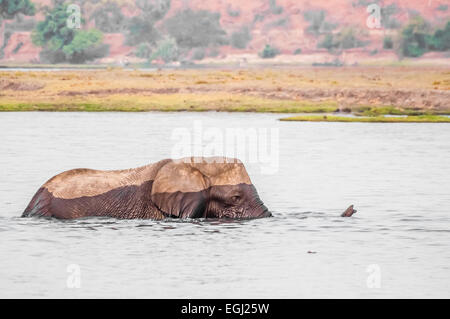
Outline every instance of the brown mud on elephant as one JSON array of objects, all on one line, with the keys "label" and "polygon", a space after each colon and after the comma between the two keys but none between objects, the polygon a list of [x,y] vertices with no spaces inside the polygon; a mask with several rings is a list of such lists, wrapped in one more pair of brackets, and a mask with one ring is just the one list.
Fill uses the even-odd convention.
[{"label": "brown mud on elephant", "polygon": [[64,172],[50,179],[36,193],[22,215],[23,217],[34,216],[53,217],[63,219],[71,219],[92,216],[106,216],[125,219],[202,218],[231,218],[242,219],[268,217],[272,215],[260,200],[255,188],[252,184],[245,168],[240,160],[220,157],[208,158],[191,157],[177,160],[163,160],[156,163],[133,169],[112,171],[106,171],[86,169],[76,169]]}]

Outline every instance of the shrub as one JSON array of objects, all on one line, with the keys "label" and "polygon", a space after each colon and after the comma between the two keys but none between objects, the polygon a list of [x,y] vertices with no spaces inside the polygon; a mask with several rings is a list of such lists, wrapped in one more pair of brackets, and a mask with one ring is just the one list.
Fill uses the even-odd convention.
[{"label": "shrub", "polygon": [[14,48],[12,52],[14,53],[12,54],[16,54],[21,48],[24,44],[23,42],[19,42],[17,46]]},{"label": "shrub", "polygon": [[278,49],[274,47],[270,46],[272,45],[267,44],[263,50],[259,53],[259,56],[262,58],[272,58],[279,54],[280,53]]},{"label": "shrub", "polygon": [[429,38],[428,42],[430,50],[443,51],[449,50],[450,48],[450,21],[448,21],[446,25],[443,29],[439,29],[435,31],[433,35]]},{"label": "shrub", "polygon": [[233,32],[231,36],[231,45],[235,48],[241,49],[245,49],[252,38],[248,27],[244,27],[239,31]]},{"label": "shrub", "polygon": [[337,58],[332,62],[328,62],[320,63],[316,62],[311,65],[315,66],[325,66],[340,67],[344,66],[344,63],[342,62]]},{"label": "shrub", "polygon": [[448,10],[448,6],[449,5],[441,4],[435,9],[439,11],[446,12]]},{"label": "shrub", "polygon": [[293,53],[294,55],[298,55],[302,53],[302,49],[301,48],[297,48]]},{"label": "shrub", "polygon": [[239,17],[241,13],[240,10],[241,9],[234,9],[230,6],[227,7],[227,12],[229,16],[234,17]]},{"label": "shrub", "polygon": [[266,25],[266,26],[270,28],[275,27],[284,27],[288,25],[290,21],[288,16],[284,18],[281,18],[273,22]]},{"label": "shrub", "polygon": [[34,19],[24,19],[19,15],[18,15],[13,22],[5,24],[5,30],[11,30],[12,32],[23,31],[31,31],[35,28],[37,23]]},{"label": "shrub", "polygon": [[198,48],[196,49],[195,49],[192,55],[192,59],[195,60],[201,60],[205,58],[206,53],[204,48]]},{"label": "shrub", "polygon": [[45,48],[40,52],[39,57],[41,62],[53,64],[62,63],[66,61],[66,57],[64,53],[61,51],[54,51],[47,48]]},{"label": "shrub", "polygon": [[13,32],[8,30],[5,30],[3,37],[3,44],[0,43],[0,59],[4,57],[4,50],[6,47],[8,43],[11,36],[12,36]]},{"label": "shrub", "polygon": [[284,10],[282,6],[278,6],[276,2],[276,0],[269,0],[270,10],[272,13],[277,15],[281,14]]},{"label": "shrub", "polygon": [[155,22],[160,20],[166,15],[169,10],[171,6],[171,0],[134,0],[135,5],[142,11],[142,17],[147,20]]},{"label": "shrub", "polygon": [[141,43],[147,42],[154,45],[159,38],[159,34],[154,25],[152,21],[139,16],[131,18],[128,24],[126,33],[125,35],[126,39],[125,43],[130,46],[135,46]]},{"label": "shrub", "polygon": [[175,39],[179,47],[189,49],[202,47],[205,48],[209,46],[222,45],[228,44],[226,33],[222,28],[220,24],[220,14],[204,10],[194,11],[190,9],[185,9],[187,10],[180,11],[172,17],[167,20],[165,24],[169,34]]},{"label": "shrub", "polygon": [[175,39],[174,39],[170,37],[166,37],[159,41],[158,42],[155,51],[151,54],[150,60],[154,60],[155,59],[160,58],[167,63],[173,61],[177,61],[179,57],[179,50],[177,45]]},{"label": "shrub", "polygon": [[373,3],[377,3],[381,1],[379,0],[360,0],[352,2],[352,6],[355,7],[366,7]]},{"label": "shrub", "polygon": [[62,48],[67,60],[72,63],[82,63],[86,61],[97,59],[107,55],[109,50],[109,46],[101,44],[103,36],[101,32],[95,29],[89,30],[81,30],[75,33],[74,37],[70,44],[67,45]]},{"label": "shrub", "polygon": [[150,59],[152,53],[152,49],[150,45],[147,43],[140,43],[137,47],[136,52],[135,50],[135,55],[140,58],[146,59]]},{"label": "shrub", "polygon": [[261,14],[257,13],[259,14],[255,14],[254,17],[253,21],[254,23],[256,22],[260,22],[264,20],[265,19],[265,15]]},{"label": "shrub", "polygon": [[91,19],[94,19],[96,27],[100,30],[106,33],[113,33],[121,31],[123,27],[125,22],[125,18],[117,4],[118,3],[112,2],[108,2],[106,5],[102,6],[96,10],[94,12],[91,16]]},{"label": "shrub", "polygon": [[354,29],[350,28],[346,28],[335,34],[326,34],[324,38],[318,45],[319,48],[325,48],[330,51],[337,51],[365,46],[367,43],[361,40],[356,37]]},{"label": "shrub", "polygon": [[0,20],[4,18],[5,19],[10,19],[14,18],[17,14],[21,13],[29,16],[35,14],[35,7],[31,0],[17,0],[13,1],[9,0],[0,0]]},{"label": "shrub", "polygon": [[211,48],[213,49],[210,49],[208,53],[208,57],[215,57],[219,56],[220,52],[221,51],[216,48]]},{"label": "shrub", "polygon": [[450,50],[450,22],[449,20],[443,29],[436,29],[433,31],[429,23],[419,16],[416,16],[403,28],[399,34],[399,39],[396,45],[395,45],[397,53],[399,57],[419,57],[429,51],[445,51]]},{"label": "shrub", "polygon": [[392,37],[388,36],[385,36],[383,40],[383,49],[388,49],[386,50],[393,49],[393,45],[394,45]]},{"label": "shrub", "polygon": [[329,32],[334,29],[335,29],[337,25],[336,24],[332,24],[325,21],[326,15],[326,11],[324,10],[309,10],[304,13],[304,18],[310,23],[308,27],[306,28],[306,32],[310,34],[317,35]]},{"label": "shrub", "polygon": [[428,49],[430,27],[424,19],[420,17],[415,17],[409,24],[405,26],[401,32],[400,39],[399,52],[398,52],[400,56],[414,57],[418,57],[424,54]]},{"label": "shrub", "polygon": [[387,29],[396,29],[400,27],[400,24],[397,18],[393,17],[391,17],[399,12],[398,6],[394,3],[393,3],[389,5],[381,8],[381,26]]}]

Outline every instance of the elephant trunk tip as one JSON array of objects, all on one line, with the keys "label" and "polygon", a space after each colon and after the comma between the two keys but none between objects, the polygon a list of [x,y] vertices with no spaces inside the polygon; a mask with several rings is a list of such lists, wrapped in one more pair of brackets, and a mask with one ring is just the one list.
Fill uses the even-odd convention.
[{"label": "elephant trunk tip", "polygon": [[264,208],[264,209],[261,214],[256,217],[260,218],[264,218],[271,217],[273,216],[271,212],[265,207]]},{"label": "elephant trunk tip", "polygon": [[266,210],[262,215],[263,218],[270,217],[272,217],[273,216],[271,212],[268,210]]},{"label": "elephant trunk tip", "polygon": [[358,211],[354,209],[354,205],[350,205],[341,215],[341,217],[350,217]]}]

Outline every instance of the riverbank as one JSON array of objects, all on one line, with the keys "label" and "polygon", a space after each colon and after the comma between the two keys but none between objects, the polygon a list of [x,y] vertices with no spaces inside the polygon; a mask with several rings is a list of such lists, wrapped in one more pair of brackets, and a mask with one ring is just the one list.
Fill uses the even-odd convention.
[{"label": "riverbank", "polygon": [[393,117],[380,116],[368,117],[351,117],[327,115],[317,115],[315,116],[296,116],[285,118],[280,119],[280,121],[296,121],[319,122],[343,122],[384,123],[450,123],[450,117],[445,116],[429,115],[415,116]]},{"label": "riverbank", "polygon": [[159,70],[147,71],[118,69],[96,70],[81,70],[0,71],[0,111],[122,111],[126,112],[153,111],[216,111],[239,112],[308,113],[323,113],[338,112],[372,116],[389,114],[396,115],[425,115],[450,114],[450,69],[431,67],[348,67],[322,68],[306,67],[293,69],[249,69],[219,70],[215,69],[195,70]]}]

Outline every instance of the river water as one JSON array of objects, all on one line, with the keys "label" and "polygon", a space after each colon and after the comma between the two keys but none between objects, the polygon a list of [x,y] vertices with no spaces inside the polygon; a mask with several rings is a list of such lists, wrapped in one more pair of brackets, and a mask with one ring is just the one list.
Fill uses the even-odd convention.
[{"label": "river water", "polygon": [[[0,297],[71,297],[218,298],[284,298],[450,297],[450,124],[310,123],[276,121],[283,116],[274,114],[182,113],[43,113],[1,113],[0,121]],[[257,131],[256,149],[266,154],[243,159],[261,198],[275,217],[258,220],[229,222],[203,221],[86,219],[70,221],[20,218],[22,212],[37,189],[50,177],[70,168],[120,169],[140,166],[182,153],[207,154],[212,148],[219,153],[228,133],[240,128]],[[338,215],[352,203],[359,212],[349,219]],[[264,132],[270,149],[263,148]],[[232,147],[222,147],[226,156]]]}]

